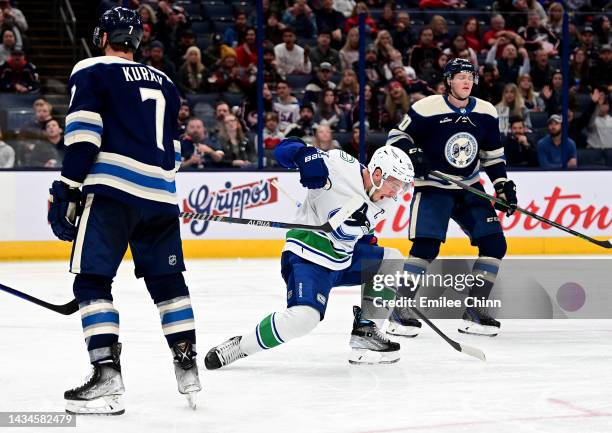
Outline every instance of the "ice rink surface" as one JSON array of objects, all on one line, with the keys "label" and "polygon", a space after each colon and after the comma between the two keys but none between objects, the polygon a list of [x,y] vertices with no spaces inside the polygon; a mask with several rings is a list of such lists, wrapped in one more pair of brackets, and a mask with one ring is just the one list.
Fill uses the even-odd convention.
[{"label": "ice rink surface", "polygon": [[[470,337],[456,333],[457,320],[439,320],[435,322],[453,338],[484,350],[488,359],[485,363],[456,352],[427,327],[417,339],[400,340],[403,356],[398,364],[382,366],[353,366],[347,362],[349,336],[352,322],[351,305],[359,303],[359,288],[339,288],[332,291],[325,321],[310,335],[264,353],[241,360],[227,368],[211,372],[204,370],[202,358],[209,348],[230,337],[250,331],[267,313],[284,308],[285,291],[277,260],[191,260],[186,275],[196,316],[201,379],[204,387],[196,412],[188,408],[184,398],[177,393],[170,353],[162,334],[157,310],[141,281],[134,280],[131,261],[123,263],[114,284],[115,307],[120,311],[123,375],[126,387],[124,416],[80,418],[76,428],[52,429],[71,432],[224,432],[309,433],[492,432],[496,433],[537,432],[612,432],[612,320],[504,320],[501,334],[495,338]],[[82,384],[89,370],[78,313],[68,318],[0,292],[0,411],[63,411],[63,390]],[[71,279],[65,262],[19,263],[0,263],[1,283],[56,303],[72,300]],[[24,431],[49,431],[35,428]]]}]

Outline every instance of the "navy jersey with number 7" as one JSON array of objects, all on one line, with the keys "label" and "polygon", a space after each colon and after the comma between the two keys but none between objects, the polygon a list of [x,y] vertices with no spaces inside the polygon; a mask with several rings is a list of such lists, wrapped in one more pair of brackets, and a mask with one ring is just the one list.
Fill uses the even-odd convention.
[{"label": "navy jersey with number 7", "polygon": [[63,163],[61,180],[73,187],[83,186],[83,192],[104,195],[134,206],[151,208],[163,212],[178,213],[175,179],[176,173],[180,165],[180,144],[178,140],[178,115],[180,99],[177,89],[165,74],[154,68],[115,56],[101,56],[80,61],[74,67],[69,82],[71,98],[66,121],[65,135],[66,155]]}]

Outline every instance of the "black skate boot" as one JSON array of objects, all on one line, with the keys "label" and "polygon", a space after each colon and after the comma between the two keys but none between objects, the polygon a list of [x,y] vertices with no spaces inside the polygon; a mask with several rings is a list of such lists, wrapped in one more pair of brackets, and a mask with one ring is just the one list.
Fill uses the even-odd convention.
[{"label": "black skate boot", "polygon": [[121,343],[115,343],[111,348],[112,359],[93,363],[93,370],[86,383],[76,388],[69,390],[64,393],[64,397],[66,401],[66,412],[73,414],[108,415],[119,415],[125,412],[121,396],[124,392],[124,385],[122,380],[120,363],[119,359],[121,351]]},{"label": "black skate boot", "polygon": [[196,409],[196,395],[202,388],[199,379],[198,368],[196,358],[196,353],[190,340],[181,340],[172,345],[172,350],[174,357],[174,367],[179,393],[183,394],[187,399],[189,405],[192,409]]},{"label": "black skate boot", "polygon": [[420,332],[422,324],[418,319],[411,317],[408,308],[394,308],[390,317],[389,318],[389,324],[386,333],[390,335],[412,338],[416,337]]},{"label": "black skate boot", "polygon": [[236,336],[209,350],[205,358],[205,367],[209,370],[217,369],[227,365],[239,359],[246,357],[247,355],[241,351],[240,346],[241,336]]},{"label": "black skate boot", "polygon": [[461,333],[486,336],[494,337],[499,333],[500,327],[500,323],[489,315],[484,309],[475,307],[468,307],[463,315],[463,321],[458,330]]},{"label": "black skate boot", "polygon": [[351,333],[350,345],[352,349],[349,359],[350,364],[382,364],[393,363],[399,361],[400,355],[399,351],[400,345],[389,340],[379,329],[373,321],[361,318],[361,308],[357,306],[353,307],[354,318],[353,329]]}]

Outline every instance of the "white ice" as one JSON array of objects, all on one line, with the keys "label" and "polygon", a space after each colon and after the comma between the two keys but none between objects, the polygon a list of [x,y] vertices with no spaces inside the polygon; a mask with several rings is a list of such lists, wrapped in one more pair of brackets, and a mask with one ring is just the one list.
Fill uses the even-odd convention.
[{"label": "white ice", "polygon": [[[241,360],[225,369],[209,372],[204,369],[202,359],[209,348],[232,336],[251,331],[266,314],[284,308],[285,292],[277,260],[190,260],[186,275],[196,316],[201,379],[204,387],[197,411],[192,411],[177,391],[171,360],[161,329],[158,314],[143,284],[133,277],[132,262],[123,263],[114,284],[115,305],[120,312],[123,374],[126,387],[125,401],[126,413],[122,417],[78,417],[77,428],[52,430],[74,432],[208,432],[212,433],[235,432],[333,432],[344,433],[459,432],[515,433],[520,432],[612,432],[612,320],[507,320],[502,323],[502,333],[496,338],[469,337],[456,333],[457,321],[435,321],[451,337],[482,349],[488,357],[486,364],[455,351],[429,329],[413,340],[402,340],[402,357],[399,363],[385,366],[355,366],[347,363],[348,343],[352,320],[351,305],[359,303],[359,288],[338,288],[332,292],[326,318],[311,335],[266,352]],[[63,411],[63,391],[81,384],[89,369],[78,313],[67,318],[0,291],[0,411]],[[0,263],[0,282],[55,303],[64,303],[72,299],[72,280],[63,261],[35,263]]]}]

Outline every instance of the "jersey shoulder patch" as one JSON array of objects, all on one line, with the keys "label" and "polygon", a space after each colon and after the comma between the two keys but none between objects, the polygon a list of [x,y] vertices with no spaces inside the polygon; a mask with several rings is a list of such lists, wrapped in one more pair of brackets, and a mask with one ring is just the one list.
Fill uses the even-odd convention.
[{"label": "jersey shoulder patch", "polygon": [[357,161],[353,156],[340,149],[333,149],[327,152],[330,159],[340,159],[344,161],[349,163],[353,163]]},{"label": "jersey shoulder patch", "polygon": [[473,98],[477,101],[472,111],[476,113],[484,114],[489,115],[497,119],[498,117],[498,113],[495,107],[489,102],[478,98]]},{"label": "jersey shoulder patch", "polygon": [[420,100],[413,104],[412,108],[414,112],[424,117],[429,117],[437,115],[446,114],[451,114],[454,112],[447,104],[442,95],[431,95]]}]

